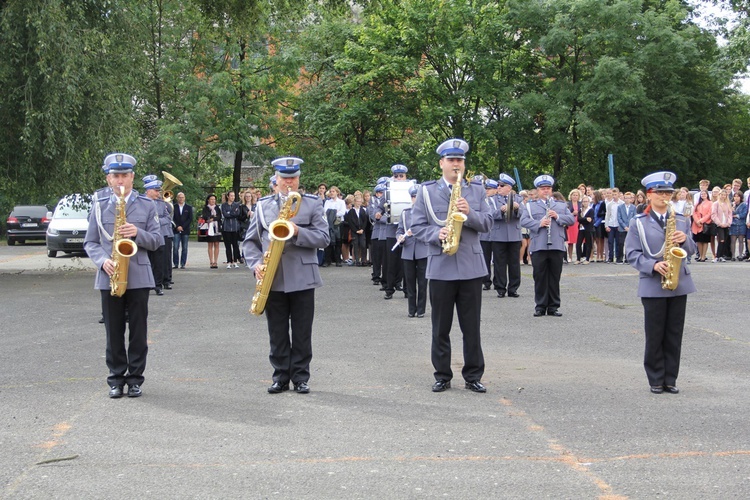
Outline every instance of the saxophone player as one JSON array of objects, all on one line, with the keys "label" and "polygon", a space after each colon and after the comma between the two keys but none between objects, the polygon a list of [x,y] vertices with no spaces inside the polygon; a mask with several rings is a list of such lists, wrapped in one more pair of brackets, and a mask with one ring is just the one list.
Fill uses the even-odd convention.
[{"label": "saxophone player", "polygon": [[[697,291],[685,262],[676,269],[669,269],[674,263],[664,259],[668,226],[670,201],[676,176],[673,172],[654,172],[641,180],[646,189],[649,205],[643,213],[637,215],[631,220],[625,241],[625,254],[630,265],[639,271],[638,295],[644,308],[645,342],[644,366],[651,392],[657,394],[665,392],[675,394],[679,392],[676,384],[679,368],[687,294]],[[690,223],[682,214],[673,214],[675,226],[670,237],[672,244],[679,246],[691,256],[695,252],[696,246],[693,240],[687,236],[690,232]],[[671,272],[677,273],[679,278],[677,286],[673,291],[662,286],[662,278]]]},{"label": "saxophone player", "polygon": [[[128,385],[127,396],[136,397],[141,395],[148,348],[147,333],[148,295],[155,284],[147,252],[158,248],[162,240],[159,229],[159,222],[153,202],[133,190],[135,158],[127,154],[115,153],[104,158],[104,166],[108,168],[110,185],[114,194],[98,198],[93,206],[84,245],[85,250],[97,268],[95,289],[100,290],[107,342],[105,359],[109,372],[107,379],[110,398],[122,398],[124,385]],[[120,235],[133,240],[140,251],[136,252],[128,266],[127,288],[122,296],[112,296],[110,290],[110,278],[115,270],[115,262],[112,258],[112,252],[118,197],[120,192],[126,202],[125,208],[126,222],[118,227]],[[125,347],[126,307],[129,317],[129,344]]]},{"label": "saxophone player", "polygon": [[[414,238],[429,245],[426,276],[429,281],[429,297],[431,306],[432,336],[431,355],[435,381],[432,392],[442,392],[450,388],[452,379],[450,333],[455,307],[463,335],[464,365],[462,371],[466,389],[483,394],[487,390],[481,381],[485,366],[480,337],[482,282],[487,272],[479,239],[479,233],[489,232],[492,224],[492,217],[481,182],[459,185],[457,181],[465,176],[465,156],[470,147],[463,139],[449,139],[438,146],[436,152],[440,157],[439,164],[443,174],[441,179],[424,183],[418,193],[412,209],[412,231]],[[461,189],[461,195],[455,202],[455,210],[465,216],[457,250],[451,253],[444,252],[443,245],[450,234],[452,189]]]},{"label": "saxophone player", "polygon": [[552,196],[553,177],[549,175],[540,175],[535,179],[534,184],[537,190],[538,199],[528,203],[521,215],[521,226],[529,229],[531,239],[529,249],[532,261],[535,297],[535,317],[547,315],[557,317],[563,316],[559,309],[561,303],[560,292],[560,280],[566,248],[565,242],[566,234],[565,226],[575,224],[575,218],[568,209],[566,203],[556,201]]},{"label": "saxophone player", "polygon": [[288,390],[291,380],[295,392],[302,394],[309,393],[310,362],[312,358],[312,327],[314,316],[314,289],[323,285],[318,268],[317,249],[327,247],[330,242],[329,228],[323,209],[323,201],[314,195],[306,194],[301,198],[297,212],[289,221],[293,227],[293,235],[284,244],[284,249],[274,276],[263,276],[264,253],[270,245],[269,227],[278,217],[290,192],[298,192],[301,160],[295,157],[282,157],[271,162],[276,171],[276,193],[262,198],[258,202],[255,215],[252,219],[243,242],[243,250],[247,266],[254,271],[257,280],[271,279],[272,283],[265,306],[265,312],[270,341],[270,352],[269,359],[273,369],[273,384],[266,390],[273,395]]}]

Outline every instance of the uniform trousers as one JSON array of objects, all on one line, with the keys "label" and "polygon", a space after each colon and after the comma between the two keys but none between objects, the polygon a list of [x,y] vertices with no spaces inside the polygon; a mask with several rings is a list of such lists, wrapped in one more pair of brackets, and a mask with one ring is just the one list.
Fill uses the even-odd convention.
[{"label": "uniform trousers", "polygon": [[480,240],[480,242],[486,267],[488,274],[484,277],[483,281],[483,285],[487,287],[491,286],[493,282],[491,274],[492,274],[492,269],[491,265],[492,259],[492,242],[488,241]]},{"label": "uniform trousers", "polygon": [[385,254],[385,240],[376,239],[370,240],[370,257],[372,264],[372,281],[377,283],[382,280],[385,281],[385,276],[383,276],[383,257]]},{"label": "uniform trousers", "polygon": [[164,255],[165,246],[163,245],[156,250],[152,251],[148,251],[148,255],[150,261],[156,289],[161,289],[163,285],[165,277],[164,262],[165,262]]},{"label": "uniform trousers", "polygon": [[268,297],[265,309],[270,341],[270,352],[269,359],[273,369],[273,381],[285,384],[291,380],[294,384],[308,381],[310,376],[309,366],[312,358],[312,329],[315,305],[314,288],[290,293],[271,291]]},{"label": "uniform trousers", "polygon": [[426,274],[427,258],[408,260],[402,259],[405,287],[408,300],[408,314],[412,316],[425,314],[427,297],[427,283]]},{"label": "uniform trousers", "polygon": [[481,344],[480,329],[482,286],[483,276],[475,279],[447,281],[431,279],[429,284],[432,324],[432,341],[431,354],[435,380],[452,380],[450,332],[453,320],[454,306],[458,315],[459,324],[463,337],[463,345],[464,365],[461,373],[466,382],[481,381],[485,366]]},{"label": "uniform trousers", "polygon": [[648,298],[642,296],[641,300],[644,308],[645,335],[645,345],[644,366],[649,383],[651,386],[675,385],[679,370],[684,323],[686,309],[687,295],[681,295],[672,297]]},{"label": "uniform trousers", "polygon": [[560,296],[560,279],[563,266],[563,258],[566,252],[559,250],[537,250],[532,252],[531,258],[533,267],[533,272],[536,310],[548,312],[556,311],[560,306],[561,301]]},{"label": "uniform trousers", "polygon": [[[148,302],[150,289],[146,288],[139,289],[127,289],[121,298],[111,296],[110,290],[101,290],[102,308],[106,333],[106,350],[105,357],[107,366],[110,372],[106,382],[111,386],[143,384],[148,349],[147,340],[147,330]],[[125,335],[126,325],[129,325],[129,340],[126,348],[125,341]],[[126,310],[129,318],[126,324]]]},{"label": "uniform trousers", "polygon": [[173,251],[173,237],[165,237],[165,242],[163,254],[164,263],[163,261],[164,284],[171,283],[172,281],[172,270],[171,259]]},{"label": "uniform trousers", "polygon": [[385,291],[392,293],[398,288],[402,288],[401,284],[403,280],[403,266],[401,262],[402,247],[400,244],[395,250],[391,250],[398,240],[395,238],[387,238],[386,241],[385,273],[386,279]]},{"label": "uniform trousers", "polygon": [[492,243],[494,263],[494,288],[501,292],[516,293],[521,284],[521,273],[520,262],[518,257],[520,253],[521,241],[509,242],[502,242],[496,241]]}]

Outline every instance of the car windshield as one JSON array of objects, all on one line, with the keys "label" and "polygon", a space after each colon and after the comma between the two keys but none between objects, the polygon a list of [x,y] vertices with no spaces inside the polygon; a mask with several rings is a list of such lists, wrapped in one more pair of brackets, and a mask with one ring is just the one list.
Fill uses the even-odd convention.
[{"label": "car windshield", "polygon": [[15,206],[11,216],[18,217],[23,217],[42,218],[46,216],[48,211],[47,206]]},{"label": "car windshield", "polygon": [[87,219],[90,209],[90,203],[79,198],[63,198],[58,204],[55,211],[54,218]]}]

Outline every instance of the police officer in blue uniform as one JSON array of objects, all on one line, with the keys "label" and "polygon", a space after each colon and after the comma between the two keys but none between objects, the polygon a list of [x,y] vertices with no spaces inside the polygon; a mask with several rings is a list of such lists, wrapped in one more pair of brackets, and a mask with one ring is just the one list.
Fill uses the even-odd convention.
[{"label": "police officer in blue uniform", "polygon": [[561,303],[560,294],[560,280],[565,252],[566,225],[575,224],[575,218],[568,209],[566,203],[555,200],[552,196],[553,176],[541,175],[535,179],[534,184],[537,190],[538,199],[527,204],[521,215],[521,225],[530,231],[529,249],[532,259],[535,296],[535,317],[547,315],[552,316],[563,316],[559,309]]},{"label": "police officer in blue uniform", "polygon": [[[110,185],[109,166],[105,164],[101,167],[104,174],[107,186],[101,188],[95,191],[92,196],[92,201],[91,206],[94,207],[98,200],[111,197],[112,191]],[[104,314],[102,310],[102,315],[98,322],[100,324],[104,324]],[[89,222],[90,220],[92,211],[90,211],[88,217]]]},{"label": "police officer in blue uniform", "polygon": [[170,288],[168,277],[165,265],[168,261],[166,253],[165,238],[167,232],[171,233],[171,222],[166,204],[160,198],[160,190],[163,182],[159,180],[156,175],[148,175],[143,177],[144,188],[146,196],[155,204],[160,226],[160,233],[162,237],[161,244],[156,250],[149,252],[149,256],[154,276],[155,285],[154,289],[157,296],[163,296],[163,288]]},{"label": "police officer in blue uniform", "polygon": [[[323,201],[314,195],[307,194],[302,197],[297,214],[289,220],[294,226],[293,235],[285,244],[266,304],[265,311],[270,341],[270,361],[273,368],[273,383],[268,389],[269,394],[277,394],[289,389],[289,381],[293,383],[295,392],[303,394],[309,392],[310,362],[312,358],[312,326],[314,317],[315,289],[323,285],[318,266],[317,249],[327,247],[330,242],[329,228],[323,209]],[[282,157],[272,162],[276,170],[277,193],[260,199],[243,243],[243,248],[247,266],[254,271],[257,279],[261,279],[260,268],[263,262],[263,255],[270,243],[268,230],[271,223],[275,221],[290,192],[297,192],[299,188],[300,167],[304,160],[294,157]]]},{"label": "police officer in blue uniform", "polygon": [[[483,282],[483,289],[488,291],[491,287],[493,282],[492,275],[492,246],[491,239],[492,229],[488,232],[480,234],[480,242],[486,266],[488,271]],[[478,176],[474,179],[484,183],[486,197],[485,201],[489,206],[491,212],[494,213],[497,208],[497,202],[495,197],[498,186],[498,183],[492,179],[485,179],[481,176]]]},{"label": "police officer in blue uniform", "polygon": [[[128,397],[137,397],[141,395],[148,348],[147,337],[148,294],[155,285],[147,252],[155,249],[161,244],[162,238],[159,231],[159,221],[154,204],[144,196],[140,196],[133,189],[135,158],[124,153],[116,153],[107,156],[103,163],[109,168],[110,184],[117,191],[123,186],[126,203],[126,223],[119,228],[121,236],[135,240],[139,250],[130,260],[126,292],[120,297],[112,296],[110,290],[110,277],[115,270],[112,256],[112,240],[114,236],[117,198],[114,194],[98,199],[93,207],[84,245],[85,250],[97,269],[95,289],[100,290],[107,338],[106,363],[110,371],[107,381],[110,388],[108,397],[117,398],[123,397],[123,386],[128,384]],[[126,307],[129,313],[129,342],[126,350],[125,343],[126,321],[125,317]]]},{"label": "police officer in blue uniform", "polygon": [[[518,290],[521,282],[520,261],[519,257],[522,237],[520,223],[522,198],[518,194],[510,195],[516,180],[503,172],[499,177],[498,184],[498,192],[495,198],[497,202],[497,209],[493,214],[494,223],[490,238],[492,242],[492,248],[494,263],[494,286],[498,296],[502,298],[506,295],[513,298],[519,298]],[[508,209],[511,214],[508,219]]]},{"label": "police officer in blue uniform", "polygon": [[378,211],[386,189],[385,184],[380,182],[381,179],[386,180],[382,177],[374,188],[374,196],[371,197],[367,210],[372,225],[371,244],[371,257],[372,269],[371,278],[374,285],[380,285],[385,279],[382,272],[382,260],[384,256],[385,244],[385,239],[381,242],[380,238],[384,228],[384,221],[380,221],[381,217]]},{"label": "police officer in blue uniform", "polygon": [[[644,310],[645,336],[645,346],[644,365],[651,392],[657,394],[665,392],[677,395],[679,391],[675,384],[679,370],[687,295],[696,291],[686,259],[682,259],[677,287],[673,290],[662,288],[662,277],[668,273],[669,265],[664,259],[666,223],[671,211],[669,204],[677,176],[670,171],[652,173],[641,180],[646,189],[649,205],[643,213],[637,215],[631,220],[625,241],[625,252],[627,260],[639,273],[638,295],[641,299]],[[675,229],[672,235],[672,242],[683,249],[689,257],[696,251],[696,245],[690,236],[690,220],[682,215],[675,212]]]},{"label": "police officer in blue uniform", "polygon": [[[411,230],[412,222],[411,208],[407,208],[402,211],[397,230],[397,240],[402,248],[401,256],[404,272],[405,289],[408,300],[408,317],[415,317],[422,318],[425,314],[427,298],[427,287],[426,270],[429,247],[427,243],[415,239]],[[418,189],[418,185],[414,185],[408,190],[413,204],[416,200]]]},{"label": "police officer in blue uniform", "polygon": [[[385,263],[385,277],[386,279],[384,299],[391,299],[396,290],[402,290],[403,268],[401,261],[401,255],[402,249],[400,245],[396,245],[397,237],[398,220],[393,220],[392,213],[393,206],[386,206],[387,202],[383,202],[379,208],[379,212],[381,216],[380,220],[385,222],[385,244],[386,252],[384,261]],[[409,169],[404,164],[396,164],[391,167],[392,177],[389,181],[388,189],[392,189],[393,183],[407,183],[406,175]]]},{"label": "police officer in blue uniform", "polygon": [[[412,231],[416,239],[430,245],[426,273],[428,281],[432,320],[432,359],[435,381],[432,388],[433,392],[441,392],[451,387],[452,378],[450,334],[455,306],[463,336],[464,365],[462,371],[466,389],[476,392],[487,392],[481,381],[485,366],[480,337],[482,282],[487,271],[482,254],[479,234],[490,230],[492,217],[485,199],[485,191],[480,182],[464,183],[465,156],[470,146],[462,139],[449,139],[438,146],[439,163],[443,174],[441,179],[424,183],[418,193],[412,212]],[[452,190],[457,181],[459,173],[463,176],[461,195],[456,204],[457,211],[466,215],[457,252],[453,256],[443,252],[442,244],[450,232],[446,225]]]},{"label": "police officer in blue uniform", "polygon": [[377,180],[380,188],[376,187],[376,195],[379,190],[382,194],[378,199],[378,206],[375,212],[375,220],[377,235],[377,241],[373,243],[379,252],[380,274],[380,291],[385,291],[387,282],[387,253],[389,250],[387,247],[387,217],[383,216],[386,199],[385,194],[388,186],[386,186],[388,178],[383,177]]}]

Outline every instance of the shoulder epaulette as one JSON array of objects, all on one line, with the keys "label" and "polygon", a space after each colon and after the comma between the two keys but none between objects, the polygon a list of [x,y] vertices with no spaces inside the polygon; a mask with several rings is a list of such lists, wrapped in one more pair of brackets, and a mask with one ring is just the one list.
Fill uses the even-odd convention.
[{"label": "shoulder epaulette", "polygon": [[480,181],[476,181],[472,180],[471,183],[473,185],[480,185],[480,186],[484,184]]},{"label": "shoulder epaulette", "polygon": [[110,199],[110,196],[107,196],[102,198],[98,198],[95,200],[99,203],[101,203],[107,201],[107,203]]},{"label": "shoulder epaulette", "polygon": [[434,184],[438,183],[437,182],[436,180],[429,180],[431,181],[427,181],[421,184],[422,186],[426,186]]},{"label": "shoulder epaulette", "polygon": [[308,193],[305,193],[303,196],[304,198],[319,199],[317,195]]},{"label": "shoulder epaulette", "polygon": [[641,214],[636,214],[635,218],[639,218],[644,217],[648,214],[644,213],[639,213]]}]

